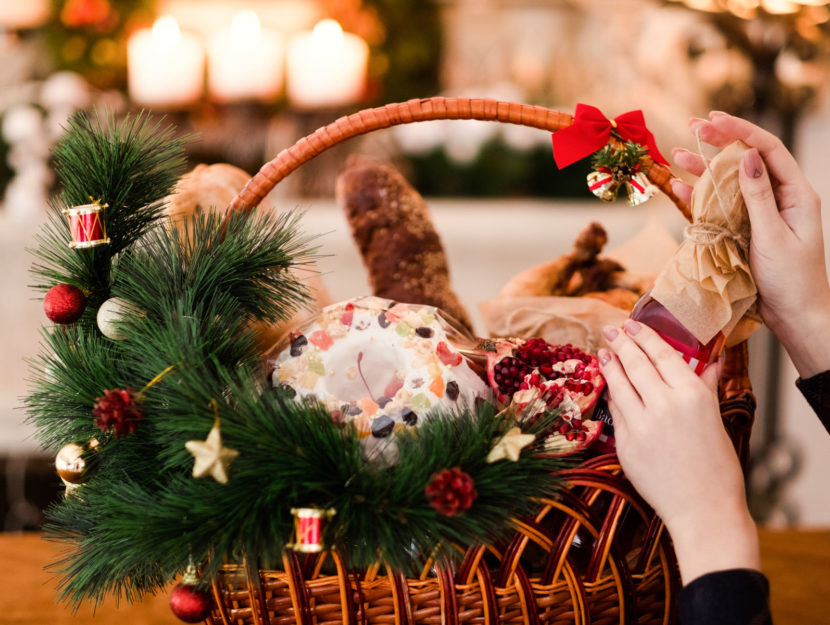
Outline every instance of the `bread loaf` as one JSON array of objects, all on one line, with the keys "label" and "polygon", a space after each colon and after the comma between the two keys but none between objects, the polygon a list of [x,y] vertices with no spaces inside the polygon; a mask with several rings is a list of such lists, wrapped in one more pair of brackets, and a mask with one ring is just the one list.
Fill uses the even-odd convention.
[{"label": "bread loaf", "polygon": [[406,303],[432,305],[445,311],[468,329],[472,329],[469,315],[451,288],[448,264],[440,238],[432,224],[428,207],[423,199],[394,167],[365,156],[349,157],[344,169],[336,180],[336,197],[351,227],[352,234],[368,272],[373,295]]}]

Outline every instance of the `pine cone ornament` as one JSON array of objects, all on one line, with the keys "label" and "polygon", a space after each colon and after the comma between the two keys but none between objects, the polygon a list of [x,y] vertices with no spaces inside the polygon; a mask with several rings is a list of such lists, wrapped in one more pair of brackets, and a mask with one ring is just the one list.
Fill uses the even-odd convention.
[{"label": "pine cone ornament", "polygon": [[95,423],[104,433],[111,429],[115,438],[119,438],[127,434],[135,433],[139,422],[143,417],[140,411],[137,397],[130,388],[123,389],[105,390],[103,397],[98,397],[96,406],[92,409],[95,416]]},{"label": "pine cone ornament", "polygon": [[434,474],[425,489],[425,494],[431,506],[440,513],[449,516],[460,515],[470,508],[477,497],[473,479],[458,467],[450,468]]}]

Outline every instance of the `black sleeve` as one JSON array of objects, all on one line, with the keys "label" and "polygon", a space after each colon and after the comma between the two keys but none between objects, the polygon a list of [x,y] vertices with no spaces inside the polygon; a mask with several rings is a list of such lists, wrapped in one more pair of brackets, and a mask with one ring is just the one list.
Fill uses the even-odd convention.
[{"label": "black sleeve", "polygon": [[797,386],[818,416],[828,433],[830,433],[830,370],[829,370],[806,379],[799,378],[796,382]]},{"label": "black sleeve", "polygon": [[697,578],[681,589],[678,599],[680,625],[773,625],[769,608],[769,584],[765,576],[758,571],[746,569],[733,569],[706,574]]}]

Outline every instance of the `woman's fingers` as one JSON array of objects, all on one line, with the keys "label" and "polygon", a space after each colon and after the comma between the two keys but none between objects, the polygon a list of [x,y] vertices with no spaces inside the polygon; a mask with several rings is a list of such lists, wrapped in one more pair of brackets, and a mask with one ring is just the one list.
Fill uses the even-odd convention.
[{"label": "woman's fingers", "polygon": [[692,133],[702,142],[718,147],[723,147],[736,140],[738,137],[734,135],[730,135],[726,130],[721,129],[711,121],[699,118],[691,118],[689,121],[689,127]]},{"label": "woman's fingers", "polygon": [[752,233],[764,248],[775,245],[775,241],[789,234],[789,230],[779,214],[779,209],[769,177],[763,160],[757,148],[751,148],[744,153],[739,171],[739,183],[746,205],[752,228]]},{"label": "woman's fingers", "polygon": [[626,375],[635,390],[646,404],[648,400],[648,395],[652,390],[666,385],[648,356],[626,331],[622,332],[615,328],[607,326],[603,330],[603,334],[619,360]]},{"label": "woman's fingers", "polygon": [[719,381],[722,374],[724,363],[722,357],[718,361],[708,364],[699,377],[710,390],[716,393],[718,388]]},{"label": "woman's fingers", "polygon": [[629,431],[629,424],[624,413],[609,395],[607,398],[607,405],[613,419],[614,437],[616,440],[618,449],[627,443]]},{"label": "woman's fingers", "polygon": [[702,157],[699,155],[683,148],[675,148],[672,152],[673,158],[676,164],[693,175],[698,177],[702,175],[705,170],[705,165]]},{"label": "woman's fingers", "polygon": [[[636,414],[643,410],[643,403],[641,398],[635,390],[620,363],[613,353],[605,349],[600,349],[598,355],[601,371],[606,380],[609,396],[609,407],[612,411],[616,428],[618,424],[624,421],[626,414]],[[627,422],[622,426],[627,428]]]},{"label": "woman's fingers", "polygon": [[720,146],[733,141],[739,139],[751,147],[757,148],[775,180],[781,185],[810,188],[809,184],[797,162],[778,137],[748,121],[720,112],[711,112],[711,122],[697,123],[690,124],[693,130],[700,127],[702,140],[711,143],[702,133],[712,137],[719,142],[712,144]]},{"label": "woman's fingers", "polygon": [[625,334],[633,340],[647,357],[664,382],[670,387],[675,388],[694,382],[696,376],[689,366],[677,352],[651,328],[634,320],[629,319],[624,323]]},{"label": "woman's fingers", "polygon": [[688,206],[691,205],[693,188],[691,185],[677,178],[671,179],[671,186],[674,194]]}]

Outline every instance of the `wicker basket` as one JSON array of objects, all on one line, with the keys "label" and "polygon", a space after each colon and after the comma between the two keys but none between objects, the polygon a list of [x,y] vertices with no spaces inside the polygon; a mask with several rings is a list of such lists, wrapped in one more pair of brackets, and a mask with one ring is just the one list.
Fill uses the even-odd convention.
[{"label": "wicker basket", "polygon": [[[516,520],[517,530],[510,543],[491,546],[468,545],[458,570],[444,570],[428,564],[418,578],[408,578],[379,566],[363,571],[347,570],[339,552],[308,555],[285,551],[282,570],[258,570],[255,563],[224,568],[212,586],[216,604],[208,622],[213,624],[298,625],[486,625],[502,623],[530,625],[672,623],[679,578],[670,541],[660,521],[624,477],[615,456],[599,456],[561,473],[568,487],[560,500],[541,500],[538,514],[533,518]],[[229,210],[251,210],[285,176],[324,150],[351,137],[398,124],[437,119],[474,119],[514,123],[556,132],[574,122],[571,115],[540,107],[484,99],[430,98],[370,109],[342,118],[305,137],[264,166],[232,203]],[[748,442],[755,404],[747,374],[747,352],[744,344],[729,349],[721,389],[721,414],[745,468],[748,457]],[[673,199],[688,220],[689,210],[671,191],[669,169],[647,158],[643,167],[650,180]]]}]

